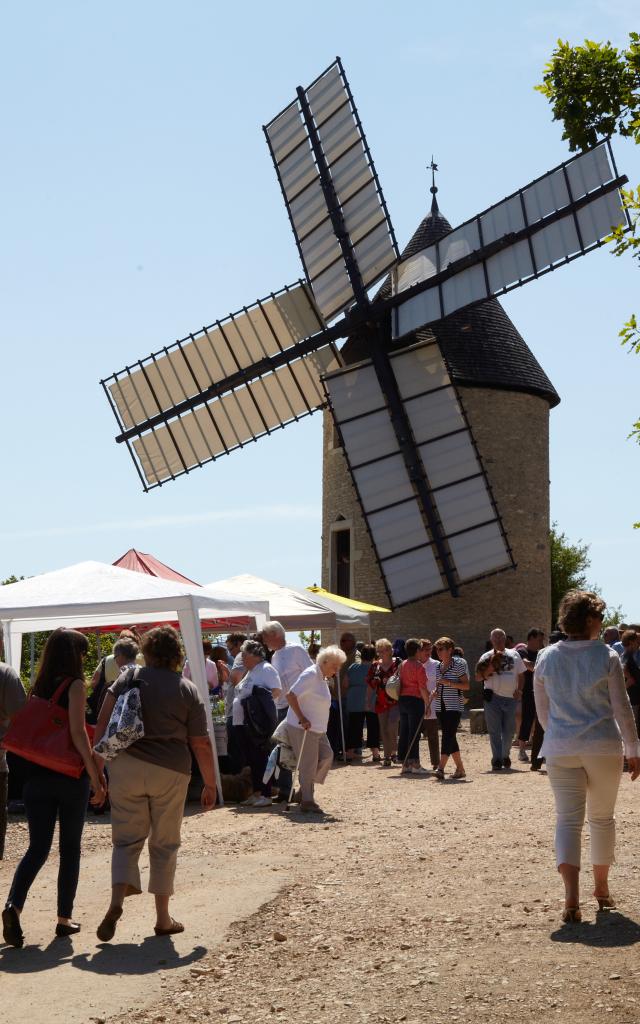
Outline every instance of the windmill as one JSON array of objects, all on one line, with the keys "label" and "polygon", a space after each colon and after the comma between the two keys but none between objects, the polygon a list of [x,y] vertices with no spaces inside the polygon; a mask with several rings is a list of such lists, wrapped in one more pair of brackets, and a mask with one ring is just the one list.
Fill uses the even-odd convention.
[{"label": "windmill", "polygon": [[[618,174],[608,140],[568,160],[402,261],[381,187],[340,58],[307,87],[298,87],[296,98],[264,128],[306,278],[160,350],[102,381],[119,426],[118,442],[127,445],[145,490],[152,489],[322,408],[330,409],[392,608],[445,592],[456,596],[463,585],[512,568],[516,565],[465,410],[436,338],[412,342],[416,331],[527,283],[600,246],[614,225],[628,223],[618,190],[628,180]],[[355,365],[343,366],[338,340],[362,338],[366,357]],[[372,287],[389,275],[392,286],[371,300]]]}]

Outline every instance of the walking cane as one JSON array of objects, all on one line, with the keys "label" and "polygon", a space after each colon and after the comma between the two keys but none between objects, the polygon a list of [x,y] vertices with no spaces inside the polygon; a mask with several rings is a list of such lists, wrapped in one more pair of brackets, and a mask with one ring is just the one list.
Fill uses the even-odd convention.
[{"label": "walking cane", "polygon": [[405,768],[405,766],[414,743],[422,728],[426,713],[427,713],[435,696],[435,690],[425,707],[425,713],[420,721],[417,729],[407,749],[407,751],[401,767],[401,773]]},{"label": "walking cane", "polygon": [[299,771],[299,767],[305,745],[307,730],[304,729],[300,750],[292,776],[292,782],[288,800],[287,803],[287,809],[289,809],[293,802],[293,796],[297,778]]}]

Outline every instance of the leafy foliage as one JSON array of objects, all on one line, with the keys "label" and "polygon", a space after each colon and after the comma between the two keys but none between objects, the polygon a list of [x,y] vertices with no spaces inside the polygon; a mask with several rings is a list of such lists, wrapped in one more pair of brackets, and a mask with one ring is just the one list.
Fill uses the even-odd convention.
[{"label": "leafy foliage", "polygon": [[618,626],[625,621],[626,617],[621,605],[610,607],[608,607],[605,614],[602,625],[603,629],[605,629],[610,626]]},{"label": "leafy foliage", "polygon": [[[582,46],[571,46],[568,42],[559,40],[550,60],[544,69],[543,82],[535,88],[550,101],[554,119],[563,122],[563,139],[567,140],[572,151],[593,146],[600,139],[618,134],[640,145],[640,33],[630,32],[628,49],[616,49],[610,42],[598,43],[586,39]],[[613,254],[617,256],[629,252],[640,261],[640,187],[622,190],[623,201],[629,216],[630,228],[616,227],[609,239],[613,244]],[[636,315],[632,314],[619,332],[622,345],[635,354],[640,354],[640,329]],[[633,424],[630,435],[640,444],[640,419]]]},{"label": "leafy foliage", "polygon": [[581,541],[572,544],[564,533],[559,530],[557,523],[553,521],[550,531],[551,583],[552,625],[556,625],[559,605],[562,598],[567,591],[573,589],[584,589],[588,588],[586,572],[590,565],[589,546]]},{"label": "leafy foliage", "polygon": [[554,120],[562,121],[564,126],[563,139],[567,140],[572,151],[593,146],[599,139],[617,134],[638,139],[640,132],[640,34],[631,32],[629,50],[619,50],[609,43],[597,43],[587,39],[582,46],[572,46],[566,41],[558,40],[557,46],[544,70],[543,82],[535,88],[551,102]]}]

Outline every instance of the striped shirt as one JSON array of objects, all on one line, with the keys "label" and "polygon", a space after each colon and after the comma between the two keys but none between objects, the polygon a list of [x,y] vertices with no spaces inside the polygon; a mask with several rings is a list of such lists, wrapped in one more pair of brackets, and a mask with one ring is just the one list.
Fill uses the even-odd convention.
[{"label": "striped shirt", "polygon": [[464,700],[462,691],[446,684],[446,680],[458,681],[463,676],[468,674],[469,670],[466,660],[458,656],[453,656],[446,671],[442,672],[442,667],[439,662],[436,669],[437,693],[434,704],[437,713],[443,710],[462,711],[464,706]]}]

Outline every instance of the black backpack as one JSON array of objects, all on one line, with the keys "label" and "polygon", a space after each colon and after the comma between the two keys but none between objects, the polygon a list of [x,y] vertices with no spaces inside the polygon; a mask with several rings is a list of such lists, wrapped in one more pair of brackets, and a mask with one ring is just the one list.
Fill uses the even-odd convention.
[{"label": "black backpack", "polygon": [[270,690],[260,686],[254,686],[250,694],[245,698],[241,702],[244,711],[245,723],[256,740],[267,741],[273,733],[277,725],[277,713],[274,700]]}]

